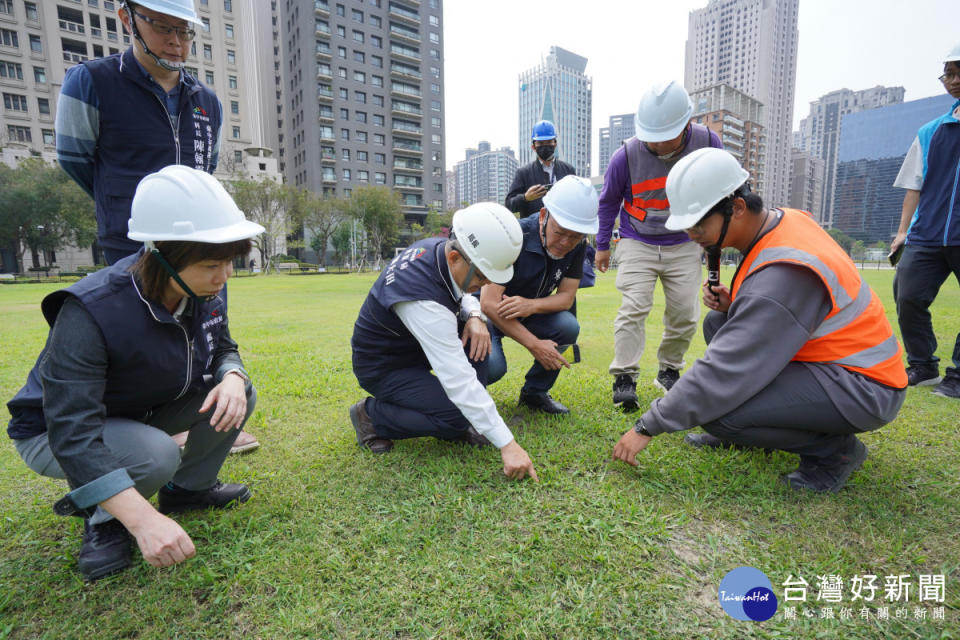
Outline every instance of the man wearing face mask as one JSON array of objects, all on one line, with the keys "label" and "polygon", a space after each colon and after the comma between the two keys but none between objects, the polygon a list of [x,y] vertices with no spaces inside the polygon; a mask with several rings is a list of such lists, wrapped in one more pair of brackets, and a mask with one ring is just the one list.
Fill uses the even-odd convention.
[{"label": "man wearing face mask", "polygon": [[667,229],[664,225],[670,213],[665,187],[667,174],[676,162],[696,149],[722,146],[717,135],[704,126],[689,122],[694,108],[682,84],[673,81],[653,85],[642,96],[635,119],[636,136],[629,139],[614,153],[608,166],[600,199],[596,266],[602,273],[608,269],[610,260],[610,241],[615,222],[619,213],[618,269],[616,285],[623,298],[614,323],[614,358],[608,369],[615,378],[613,385],[613,404],[627,410],[637,409],[636,379],[645,341],[645,322],[651,308],[656,281],[660,280],[665,294],[664,331],[658,351],[659,372],[654,383],[666,393],[675,383],[684,364],[684,356],[696,331],[699,314],[698,294],[701,274],[700,248],[683,233]]},{"label": "man wearing face mask", "polygon": [[542,120],[533,125],[531,147],[537,156],[532,162],[518,170],[505,201],[507,209],[518,214],[522,217],[539,212],[543,206],[543,198],[551,186],[567,175],[572,175],[577,172],[572,165],[556,159],[557,139],[556,129],[552,121]]},{"label": "man wearing face mask", "polygon": [[544,206],[539,213],[522,219],[523,247],[514,265],[513,278],[502,284],[489,283],[483,287],[480,297],[482,309],[493,324],[491,354],[489,360],[489,383],[494,383],[506,373],[507,365],[502,346],[502,336],[509,336],[526,348],[535,360],[528,372],[520,394],[520,404],[548,414],[566,414],[570,411],[548,394],[563,367],[571,365],[559,351],[577,341],[580,325],[571,309],[582,275],[586,235],[596,233],[598,196],[588,179],[570,175],[557,182],[544,198]]},{"label": "man wearing face mask", "polygon": [[491,338],[477,300],[472,294],[489,282],[507,282],[513,274],[513,264],[521,247],[522,234],[516,217],[496,203],[478,203],[454,213],[451,238],[430,238],[417,242],[396,257],[375,282],[360,311],[352,336],[353,370],[361,387],[372,395],[351,406],[349,413],[359,445],[378,455],[391,450],[395,440],[429,436],[481,446],[491,443],[500,449],[504,474],[513,480],[529,476],[538,482],[534,465],[498,413],[494,402],[485,389]]}]

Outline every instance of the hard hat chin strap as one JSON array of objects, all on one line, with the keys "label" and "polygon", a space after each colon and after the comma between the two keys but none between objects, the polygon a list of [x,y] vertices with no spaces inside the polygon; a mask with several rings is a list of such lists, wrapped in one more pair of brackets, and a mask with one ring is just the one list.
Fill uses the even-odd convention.
[{"label": "hard hat chin strap", "polygon": [[164,269],[177,283],[180,287],[193,301],[195,305],[199,305],[200,299],[182,279],[177,272],[164,257],[156,247],[153,241],[146,241],[145,246],[146,250],[151,253]]},{"label": "hard hat chin strap", "polygon": [[124,6],[127,10],[129,17],[133,36],[137,43],[139,43],[145,53],[153,59],[157,65],[166,70],[179,72],[183,69],[185,63],[169,61],[161,58],[151,51],[142,37],[139,30],[136,25],[134,11],[128,2],[124,2]]}]

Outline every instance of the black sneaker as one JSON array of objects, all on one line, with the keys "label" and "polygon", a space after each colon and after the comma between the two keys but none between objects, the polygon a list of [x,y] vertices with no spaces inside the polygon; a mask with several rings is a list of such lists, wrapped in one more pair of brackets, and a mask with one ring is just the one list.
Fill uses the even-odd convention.
[{"label": "black sneaker", "polygon": [[637,409],[639,405],[638,397],[636,393],[636,384],[628,374],[619,374],[616,378],[613,384],[613,404],[620,407],[626,411],[632,411]]},{"label": "black sneaker", "polygon": [[569,409],[559,402],[555,400],[547,393],[527,393],[521,392],[519,399],[519,404],[544,413],[556,415],[565,414],[569,414]]},{"label": "black sneaker", "polygon": [[906,368],[909,386],[928,386],[937,385],[941,380],[938,367],[935,365],[911,365]]},{"label": "black sneaker", "polygon": [[668,392],[681,376],[679,370],[668,367],[662,367],[654,381],[655,385],[665,392]]},{"label": "black sneaker", "polygon": [[85,580],[91,582],[126,569],[131,563],[132,540],[129,533],[122,523],[114,519],[94,525],[85,520],[82,546],[78,558],[78,568]]},{"label": "black sneaker", "polygon": [[794,489],[805,489],[818,492],[838,492],[846,483],[851,474],[859,468],[867,457],[868,451],[866,445],[854,437],[853,443],[841,452],[821,458],[814,458],[807,456],[801,456],[800,467],[795,471],[782,477],[783,482]]},{"label": "black sneaker", "polygon": [[166,514],[209,508],[225,509],[246,502],[252,495],[248,487],[242,484],[224,484],[218,480],[214,486],[205,490],[192,491],[178,487],[171,482],[162,487],[158,493],[159,513]]},{"label": "black sneaker", "polygon": [[933,394],[943,397],[952,398],[960,398],[960,376],[952,375],[947,374],[933,391]]}]

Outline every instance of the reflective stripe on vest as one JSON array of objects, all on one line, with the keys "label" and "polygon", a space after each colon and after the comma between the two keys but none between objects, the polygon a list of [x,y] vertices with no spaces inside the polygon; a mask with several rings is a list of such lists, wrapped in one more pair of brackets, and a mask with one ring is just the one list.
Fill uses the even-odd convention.
[{"label": "reflective stripe on vest", "polygon": [[879,298],[863,280],[849,256],[831,239],[807,213],[797,210],[783,209],[784,215],[779,224],[762,238],[745,258],[735,277],[730,297],[734,300],[743,282],[759,269],[774,263],[792,264],[808,268],[820,278],[829,293],[832,309],[793,358],[792,361],[833,363],[862,374],[880,383],[897,388],[904,388],[907,384],[900,346],[887,319]]}]

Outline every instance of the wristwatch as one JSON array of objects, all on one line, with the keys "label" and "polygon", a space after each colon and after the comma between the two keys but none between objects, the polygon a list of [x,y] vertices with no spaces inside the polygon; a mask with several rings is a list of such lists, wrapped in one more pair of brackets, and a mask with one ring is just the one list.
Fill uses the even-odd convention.
[{"label": "wristwatch", "polygon": [[644,423],[642,417],[635,422],[634,428],[635,432],[641,435],[652,438],[654,436],[647,429]]},{"label": "wristwatch", "polygon": [[482,322],[486,323],[487,319],[484,315],[480,310],[472,310],[468,313],[467,320],[474,318],[479,318]]}]

